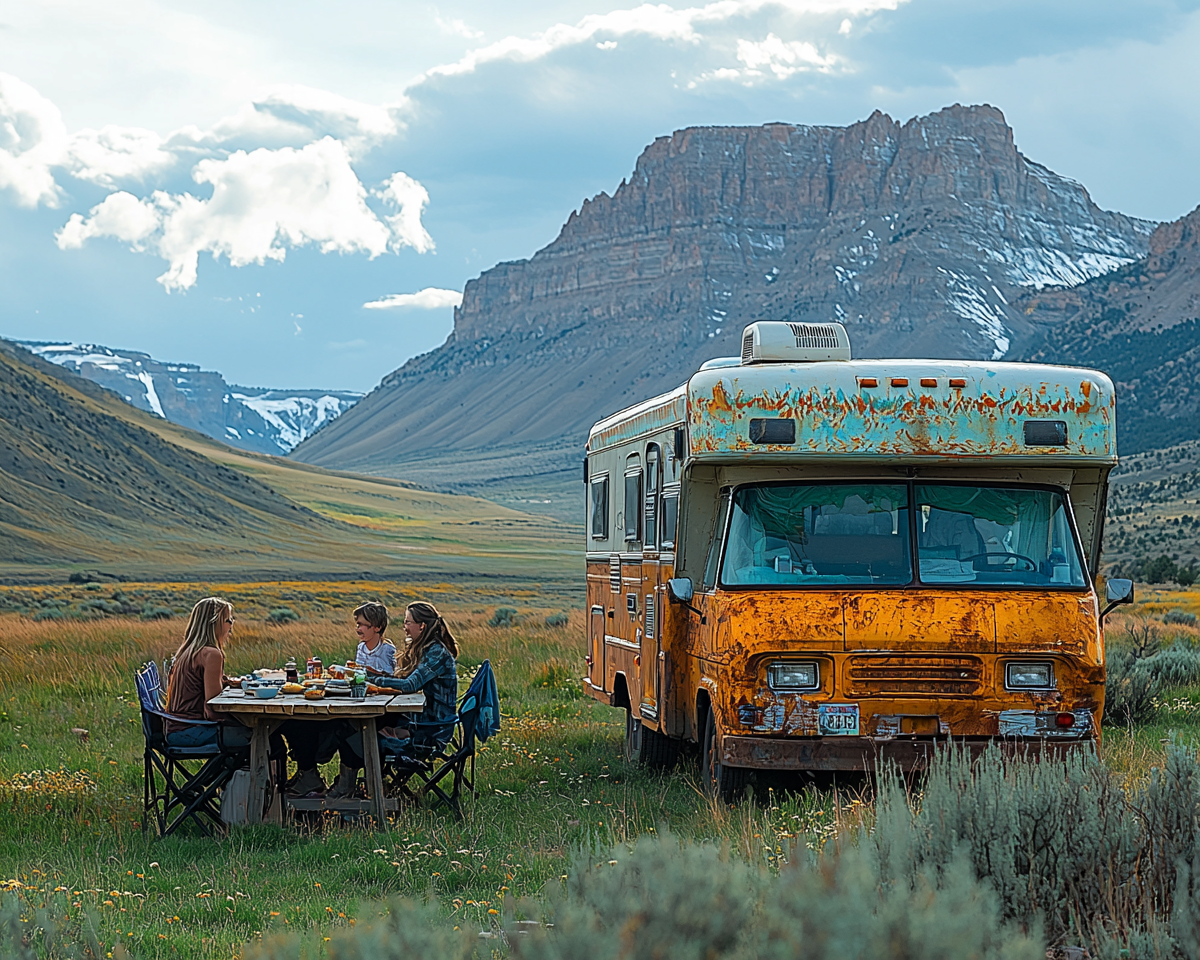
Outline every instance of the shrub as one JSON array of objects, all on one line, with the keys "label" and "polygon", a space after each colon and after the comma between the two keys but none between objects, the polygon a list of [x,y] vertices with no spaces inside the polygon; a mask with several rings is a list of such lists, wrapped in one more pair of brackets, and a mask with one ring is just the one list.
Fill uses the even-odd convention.
[{"label": "shrub", "polygon": [[[425,906],[405,899],[392,902],[382,917],[374,922],[360,922],[351,930],[332,933],[322,955],[331,960],[463,960],[477,956],[478,937],[476,931],[456,931],[437,919],[436,905]],[[294,960],[313,955],[303,949],[303,940],[293,935],[268,938],[261,943],[246,944],[244,956],[248,960]]]},{"label": "shrub", "polygon": [[498,607],[494,611],[487,624],[492,627],[511,627],[516,625],[517,619],[517,610],[509,607]]},{"label": "shrub", "polygon": [[1175,578],[1178,572],[1176,565],[1172,559],[1164,555],[1147,561],[1142,564],[1142,576],[1148,583],[1161,583]]},{"label": "shrub", "polygon": [[1176,609],[1171,609],[1164,615],[1164,623],[1173,625],[1196,626],[1197,622],[1197,618],[1196,614]]},{"label": "shrub", "polygon": [[565,627],[569,622],[569,614],[565,612],[557,612],[546,617],[545,624],[548,627],[558,628]]},{"label": "shrub", "polygon": [[1156,703],[1165,688],[1200,682],[1200,653],[1181,643],[1162,649],[1159,627],[1149,620],[1126,626],[1126,634],[1112,644],[1107,652],[1107,666],[1105,722],[1123,725],[1141,723],[1153,718],[1158,710]]},{"label": "shrub", "polygon": [[290,607],[280,607],[269,610],[267,618],[269,622],[275,624],[283,624],[298,621],[300,618],[299,614]]},{"label": "shrub", "polygon": [[168,619],[174,616],[174,610],[170,607],[147,604],[141,611],[141,618],[145,620],[155,620]]},{"label": "shrub", "polygon": [[5,960],[98,960],[106,955],[96,935],[93,919],[89,914],[70,919],[61,907],[53,906],[36,910],[16,897],[7,893],[0,903],[0,959]]}]

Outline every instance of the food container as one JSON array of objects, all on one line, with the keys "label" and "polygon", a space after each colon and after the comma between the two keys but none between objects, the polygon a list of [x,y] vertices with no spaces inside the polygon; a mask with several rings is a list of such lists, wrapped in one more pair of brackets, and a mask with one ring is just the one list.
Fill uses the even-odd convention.
[{"label": "food container", "polygon": [[263,684],[255,688],[255,696],[259,699],[271,699],[278,695],[281,687],[271,684]]},{"label": "food container", "polygon": [[321,658],[317,657],[313,657],[311,663],[310,676],[317,678],[321,678],[323,675],[323,662]]},{"label": "food container", "polygon": [[342,665],[332,664],[327,669],[327,671],[329,678],[339,680],[345,677],[346,668]]},{"label": "food container", "polygon": [[242,677],[240,680],[240,686],[243,691],[247,690],[250,684],[250,683],[254,682],[251,677]]},{"label": "food container", "polygon": [[324,699],[325,692],[322,688],[310,687],[304,691],[304,699],[312,701]]},{"label": "food container", "polygon": [[353,699],[365,699],[367,695],[367,684],[364,682],[351,685],[351,695]]},{"label": "food container", "polygon": [[285,683],[280,689],[282,694],[289,695],[303,694],[305,688],[300,683]]},{"label": "food container", "polygon": [[253,698],[257,696],[257,691],[262,685],[257,681],[249,681],[243,683],[243,691],[245,696]]}]

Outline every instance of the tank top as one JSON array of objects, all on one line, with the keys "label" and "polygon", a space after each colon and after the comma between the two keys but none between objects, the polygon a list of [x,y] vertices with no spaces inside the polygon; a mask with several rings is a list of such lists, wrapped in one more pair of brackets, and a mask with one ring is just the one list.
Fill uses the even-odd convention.
[{"label": "tank top", "polygon": [[[183,664],[176,663],[172,670],[174,680],[167,712],[182,719],[204,720],[205,696],[204,671],[198,657],[193,657]],[[166,732],[172,732],[187,728],[187,725],[166,721]]]}]

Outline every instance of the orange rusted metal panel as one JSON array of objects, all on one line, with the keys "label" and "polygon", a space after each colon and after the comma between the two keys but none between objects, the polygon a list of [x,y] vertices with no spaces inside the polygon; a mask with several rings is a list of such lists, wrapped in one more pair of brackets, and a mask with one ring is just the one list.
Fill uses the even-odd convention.
[{"label": "orange rusted metal panel", "polygon": [[845,597],[845,644],[847,650],[863,649],[908,652],[935,650],[951,652],[992,653],[996,646],[995,618],[993,606],[997,594],[968,591],[951,593],[926,591],[888,592],[851,594]]}]

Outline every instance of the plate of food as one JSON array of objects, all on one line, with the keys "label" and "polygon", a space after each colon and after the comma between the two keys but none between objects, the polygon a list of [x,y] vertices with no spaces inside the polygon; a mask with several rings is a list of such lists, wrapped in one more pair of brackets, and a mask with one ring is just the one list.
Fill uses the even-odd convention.
[{"label": "plate of food", "polygon": [[291,695],[302,694],[305,689],[301,684],[292,682],[284,684],[280,689],[282,694]]}]

